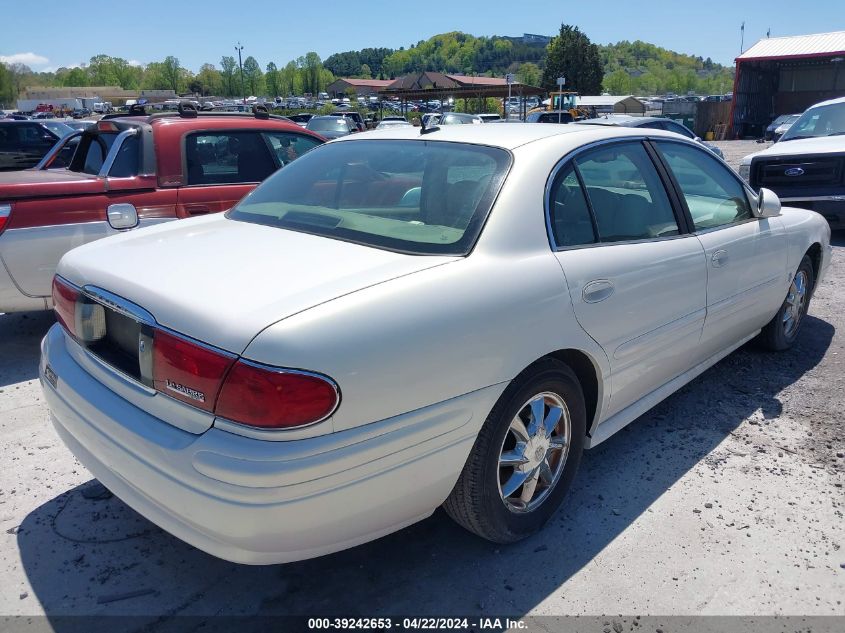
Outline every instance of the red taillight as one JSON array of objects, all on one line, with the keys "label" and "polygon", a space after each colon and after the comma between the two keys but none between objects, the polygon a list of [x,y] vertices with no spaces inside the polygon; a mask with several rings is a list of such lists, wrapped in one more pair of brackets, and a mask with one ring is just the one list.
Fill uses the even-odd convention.
[{"label": "red taillight", "polygon": [[234,357],[211,349],[161,330],[155,330],[153,342],[153,385],[155,389],[170,396],[207,411],[212,411],[224,376],[234,361]]},{"label": "red taillight", "polygon": [[11,204],[0,204],[0,233],[2,233],[9,221],[11,212]]},{"label": "red taillight", "polygon": [[219,416],[244,425],[268,429],[283,429],[307,425],[324,419],[333,413],[339,401],[339,393],[335,384],[325,377],[310,373],[266,367],[241,360],[234,365],[228,375],[218,398],[215,414]]},{"label": "red taillight", "polygon": [[53,277],[52,292],[52,297],[55,313],[59,322],[71,335],[76,336],[76,304],[80,296],[80,291],[57,275]]}]

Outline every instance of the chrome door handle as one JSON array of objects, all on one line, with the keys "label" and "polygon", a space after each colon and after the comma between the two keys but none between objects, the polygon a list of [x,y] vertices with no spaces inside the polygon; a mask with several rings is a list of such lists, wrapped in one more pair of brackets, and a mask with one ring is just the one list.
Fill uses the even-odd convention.
[{"label": "chrome door handle", "polygon": [[729,260],[729,256],[726,250],[718,250],[712,255],[711,260],[713,267],[721,267],[727,264]]},{"label": "chrome door handle", "polygon": [[597,303],[606,299],[612,295],[614,291],[614,287],[612,282],[608,280],[594,280],[585,285],[582,293],[583,301],[587,303]]}]

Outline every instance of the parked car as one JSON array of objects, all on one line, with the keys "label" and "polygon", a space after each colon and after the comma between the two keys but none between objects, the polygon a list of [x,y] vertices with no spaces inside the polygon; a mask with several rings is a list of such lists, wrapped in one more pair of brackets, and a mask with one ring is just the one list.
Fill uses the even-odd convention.
[{"label": "parked car", "polygon": [[622,115],[612,115],[593,119],[586,119],[577,123],[585,125],[611,125],[638,128],[664,130],[675,133],[695,141],[699,143],[721,158],[725,157],[718,146],[704,141],[688,128],[682,124],[667,118],[657,117],[637,117]]},{"label": "parked car", "polygon": [[338,138],[358,131],[357,125],[350,118],[339,116],[328,115],[324,116],[316,116],[310,119],[306,125],[306,129],[318,133],[328,139]]},{"label": "parked car", "polygon": [[573,116],[569,110],[553,110],[551,111],[540,111],[528,113],[525,120],[526,123],[556,123],[565,124],[573,122]]},{"label": "parked car", "polygon": [[440,115],[437,120],[436,125],[440,126],[460,124],[478,124],[483,123],[483,119],[479,115],[473,114],[453,112],[447,112]]},{"label": "parked car", "polygon": [[772,135],[772,140],[777,142],[801,116],[800,114],[793,114],[795,115],[790,115],[780,124],[776,127]]},{"label": "parked car", "polygon": [[315,116],[314,114],[310,113],[298,113],[300,114],[291,115],[286,117],[298,125],[305,128],[309,120]]},{"label": "parked car", "polygon": [[491,122],[497,122],[502,120],[501,116],[498,114],[483,113],[478,115],[482,120],[482,121],[486,123]]},{"label": "parked car", "polygon": [[767,127],[764,132],[764,140],[770,141],[778,139],[774,139],[775,130],[788,120],[790,117],[795,116],[801,116],[799,115],[784,114],[776,117]]},{"label": "parked car", "polygon": [[845,229],[845,139],[845,97],[819,103],[808,108],[780,139],[777,143],[766,149],[746,156],[741,160],[739,172],[753,187],[767,187],[775,191],[787,203],[793,206],[816,211],[822,215],[834,229]]},{"label": "parked car", "polygon": [[389,119],[387,120],[383,120],[377,125],[375,129],[380,130],[388,128],[405,127],[413,127],[412,124],[405,120],[397,120]]},{"label": "parked car", "polygon": [[[75,247],[106,236],[176,219],[228,210],[270,173],[323,142],[323,138],[285,121],[248,115],[193,114],[187,113],[105,119],[94,128],[68,135],[41,162],[38,169],[0,173],[0,259],[5,265],[0,264],[0,312],[49,309],[51,280],[56,264],[64,253]],[[50,170],[70,143],[80,144],[67,169]]]},{"label": "parked car", "polygon": [[534,533],[553,515],[574,479],[583,448],[596,446],[756,335],[769,349],[787,349],[797,340],[813,291],[830,263],[830,229],[815,212],[781,207],[776,195],[764,189],[756,196],[726,164],[690,139],[656,129],[644,140],[640,130],[611,126],[547,126],[512,124],[506,132],[483,125],[444,126],[424,134],[405,128],[346,137],[319,147],[271,177],[228,213],[128,233],[72,250],[60,262],[53,288],[58,318],[43,342],[39,375],[57,432],[81,463],[129,506],[178,537],[220,558],[261,565],[310,558],[366,542],[423,519],[440,507],[466,529],[495,542],[510,543]]},{"label": "parked car", "polygon": [[[19,120],[1,119],[0,124],[0,171],[17,170],[25,169],[35,166],[56,144],[62,138],[72,133],[73,129],[61,122],[53,120]],[[57,159],[67,165],[72,155],[72,151],[66,151]]]},{"label": "parked car", "polygon": [[85,130],[92,127],[92,126],[96,126],[96,121],[92,120],[66,120],[62,122],[73,130]]},{"label": "parked car", "polygon": [[332,116],[340,116],[348,118],[352,120],[355,124],[359,132],[360,131],[366,131],[366,124],[364,119],[360,113],[353,110],[348,111],[338,112],[332,113],[331,117]]}]

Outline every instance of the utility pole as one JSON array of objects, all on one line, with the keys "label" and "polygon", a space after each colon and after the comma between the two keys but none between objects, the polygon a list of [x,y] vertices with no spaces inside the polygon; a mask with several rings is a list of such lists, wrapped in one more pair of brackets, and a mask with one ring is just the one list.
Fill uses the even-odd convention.
[{"label": "utility pole", "polygon": [[242,97],[242,103],[246,104],[246,96],[245,91],[243,70],[242,59],[242,53],[243,47],[239,41],[234,49],[238,52],[238,57],[240,73],[240,77]]},{"label": "utility pole", "polygon": [[744,49],[744,36],[745,22],[743,21],[741,25],[741,42],[740,53],[741,55]]}]

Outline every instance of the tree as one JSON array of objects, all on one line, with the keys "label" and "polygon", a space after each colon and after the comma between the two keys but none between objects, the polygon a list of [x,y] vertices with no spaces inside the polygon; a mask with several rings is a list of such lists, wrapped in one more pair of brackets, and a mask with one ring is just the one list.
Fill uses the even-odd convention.
[{"label": "tree", "polygon": [[211,95],[217,95],[221,93],[223,84],[221,73],[216,68],[213,64],[207,63],[201,66],[194,83],[199,84],[200,88],[199,92],[204,96]]},{"label": "tree", "polygon": [[243,68],[244,80],[247,90],[250,95],[255,96],[263,90],[263,75],[256,59],[249,55],[243,62]]},{"label": "tree", "polygon": [[516,72],[517,79],[520,83],[531,86],[539,86],[542,76],[542,72],[536,64],[529,62],[520,64]]},{"label": "tree", "polygon": [[266,67],[265,79],[265,83],[268,94],[271,97],[280,96],[280,79],[279,72],[275,63],[269,62]]},{"label": "tree", "polygon": [[603,83],[604,90],[613,95],[626,95],[632,93],[632,80],[629,74],[621,69],[619,69],[605,76]]},{"label": "tree", "polygon": [[562,24],[558,35],[551,40],[547,48],[547,60],[542,79],[543,88],[556,89],[558,77],[566,77],[565,90],[572,90],[587,95],[599,94],[602,88],[603,68],[598,47],[590,42],[589,38],[576,27]]},{"label": "tree", "polygon": [[301,65],[302,73],[302,77],[304,92],[313,94],[317,94],[322,90],[321,81],[321,70],[323,69],[321,60],[318,54],[312,51],[307,53],[304,58]]},{"label": "tree", "polygon": [[182,70],[178,58],[171,56],[167,56],[161,65],[162,80],[165,82],[167,88],[172,89],[175,93],[180,93],[180,86],[182,78]]},{"label": "tree", "polygon": [[360,77],[363,79],[371,79],[372,75],[370,67],[366,64],[362,64],[361,68]]},{"label": "tree", "polygon": [[221,60],[221,74],[222,78],[224,95],[229,97],[234,96],[239,93],[237,86],[236,72],[238,65],[234,57],[230,56],[223,56]]}]

